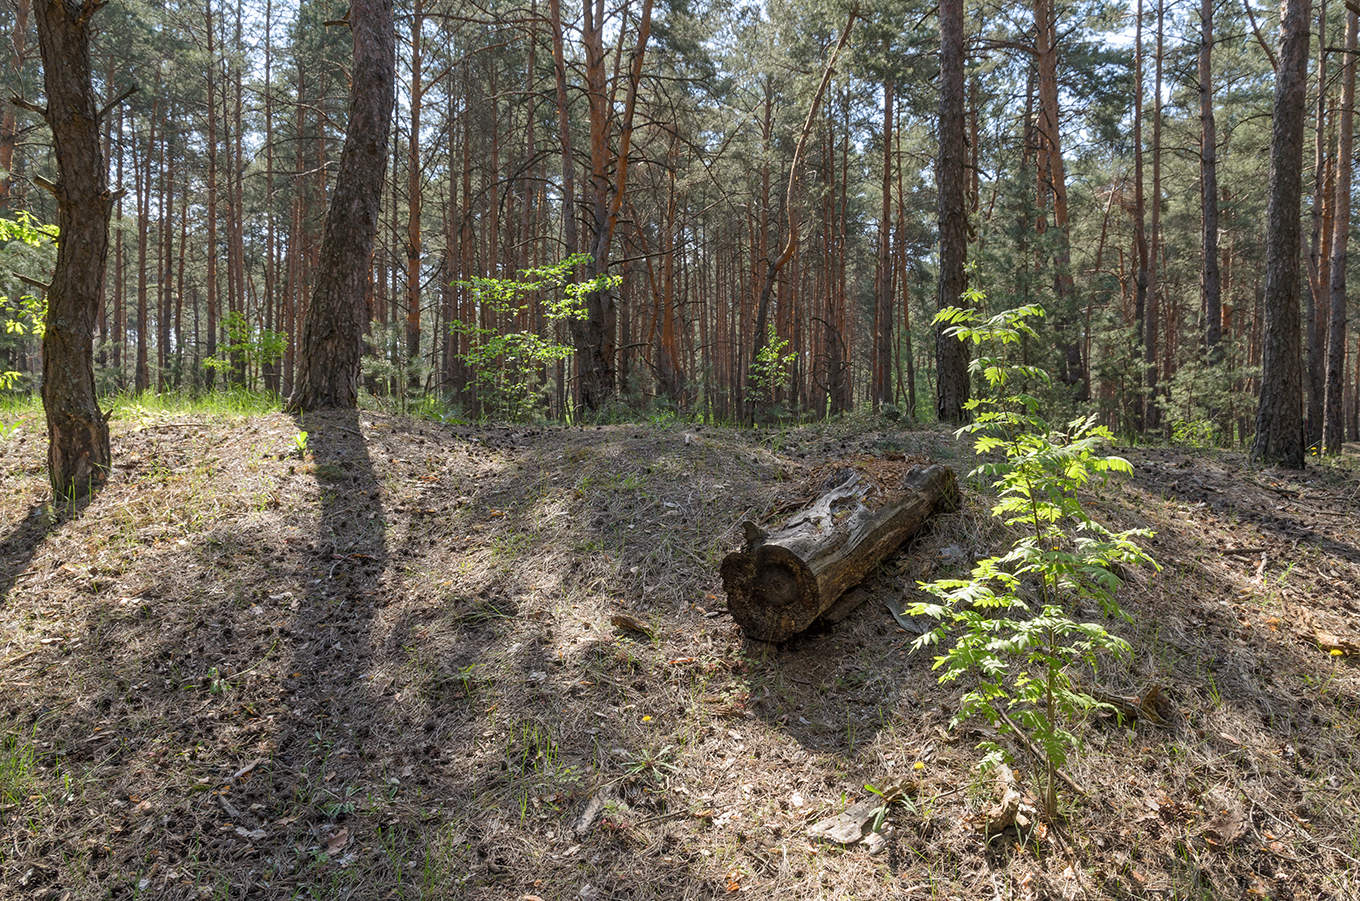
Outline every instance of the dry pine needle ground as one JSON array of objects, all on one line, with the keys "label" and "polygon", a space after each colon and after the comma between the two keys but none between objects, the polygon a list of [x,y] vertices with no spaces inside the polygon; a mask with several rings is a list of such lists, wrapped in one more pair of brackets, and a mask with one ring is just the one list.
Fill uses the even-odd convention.
[{"label": "dry pine needle ground", "polygon": [[[976,488],[861,587],[866,602],[846,621],[778,648],[744,642],[724,612],[715,570],[742,521],[796,508],[826,467],[916,457],[970,467],[953,436],[871,422],[761,433],[695,427],[479,428],[446,426],[368,413],[314,417],[163,415],[118,424],[114,480],[81,515],[54,518],[45,509],[39,417],[0,441],[0,557],[0,897],[34,899],[157,898],[910,898],[1360,898],[1360,681],[1346,642],[1360,642],[1360,500],[1354,469],[1321,465],[1298,475],[1251,469],[1237,455],[1169,450],[1132,452],[1136,477],[1092,492],[1091,507],[1112,524],[1152,526],[1161,574],[1134,573],[1120,598],[1135,622],[1118,627],[1136,653],[1100,672],[1100,688],[1129,696],[1158,685],[1179,714],[1172,727],[1087,722],[1071,776],[1089,795],[1072,799],[1067,823],[985,838],[975,823],[993,788],[973,774],[985,728],[947,729],[958,689],[942,688],[886,605],[905,605],[917,580],[959,571],[1002,544]],[[845,847],[809,838],[806,827],[906,778],[916,790],[888,814],[879,841]]]}]

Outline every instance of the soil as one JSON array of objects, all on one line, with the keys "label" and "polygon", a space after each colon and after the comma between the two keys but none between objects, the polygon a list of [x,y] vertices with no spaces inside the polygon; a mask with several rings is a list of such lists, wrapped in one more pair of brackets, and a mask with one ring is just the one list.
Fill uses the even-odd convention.
[{"label": "soil", "polygon": [[[1127,450],[1135,476],[1092,489],[1088,507],[1111,526],[1155,528],[1148,546],[1162,570],[1130,572],[1118,598],[1132,621],[1107,621],[1134,649],[1095,674],[1093,688],[1135,698],[1156,689],[1174,713],[1161,723],[1093,717],[1076,728],[1083,747],[1069,765],[1063,820],[984,828],[994,786],[975,771],[990,726],[950,723],[965,685],[940,684],[901,609],[920,596],[916,580],[956,574],[1006,544],[977,482],[966,481],[962,509],[938,518],[858,589],[865,602],[847,618],[777,647],[746,641],[724,611],[716,564],[741,541],[740,522],[781,520],[840,465],[887,473],[887,461],[942,460],[966,475],[972,458],[949,433],[861,420],[815,428],[753,432],[691,426],[467,428],[365,412],[292,418],[167,415],[115,423],[113,480],[84,510],[47,509],[41,421],[32,416],[0,444],[0,899],[383,898],[559,899],[757,897],[802,898],[1360,898],[1360,677],[1360,482],[1351,459],[1295,473],[1253,468],[1239,454],[1175,449]],[[885,787],[911,784],[868,841],[844,846],[807,832]],[[1026,752],[1011,745],[1025,806],[1034,802]]]}]

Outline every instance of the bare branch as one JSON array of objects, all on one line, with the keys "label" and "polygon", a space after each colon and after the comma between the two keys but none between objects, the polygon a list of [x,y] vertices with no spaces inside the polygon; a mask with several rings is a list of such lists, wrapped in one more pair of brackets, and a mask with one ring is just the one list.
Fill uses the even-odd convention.
[{"label": "bare branch", "polygon": [[102,122],[108,113],[115,107],[134,94],[138,91],[138,87],[134,85],[128,88],[115,98],[111,100],[100,109],[97,115],[96,120]]},{"label": "bare branch", "polygon": [[10,98],[11,104],[34,113],[41,117],[45,120],[48,115],[48,111],[47,107],[41,106],[16,95]]},{"label": "bare branch", "polygon": [[50,284],[45,283],[29,277],[17,272],[11,272],[15,277],[22,282],[30,286],[38,289],[42,291],[46,294],[50,291]]}]

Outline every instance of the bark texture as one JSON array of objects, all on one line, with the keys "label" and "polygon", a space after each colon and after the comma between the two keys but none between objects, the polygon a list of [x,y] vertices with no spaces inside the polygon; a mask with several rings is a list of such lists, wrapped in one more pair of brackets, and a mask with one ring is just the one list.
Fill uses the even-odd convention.
[{"label": "bark texture", "polygon": [[1309,0],[1286,0],[1282,10],[1280,66],[1276,75],[1267,220],[1266,275],[1263,300],[1264,316],[1261,392],[1251,457],[1257,461],[1297,468],[1304,466],[1299,314],[1301,229],[1300,225],[1302,160],[1309,33]]},{"label": "bark texture", "polygon": [[730,612],[749,638],[778,643],[806,629],[831,608],[846,590],[862,581],[875,566],[905,542],[937,510],[954,508],[958,498],[954,472],[946,466],[934,465],[914,468],[904,479],[900,490],[891,493],[871,510],[865,503],[872,486],[853,470],[775,533],[766,534],[752,523],[746,523],[747,546],[726,556],[720,568]]},{"label": "bark texture", "polygon": [[1220,356],[1221,324],[1221,278],[1218,257],[1218,242],[1219,214],[1217,190],[1216,126],[1213,107],[1212,68],[1213,26],[1213,0],[1201,0],[1201,43],[1198,62],[1198,71],[1201,129],[1201,153],[1202,245],[1203,255],[1201,276],[1205,321],[1204,342],[1209,360],[1216,362]]},{"label": "bark texture", "polygon": [[100,5],[96,0],[73,3],[62,0],[44,0],[36,8],[47,104],[46,119],[52,130],[58,168],[57,195],[59,239],[54,273],[48,294],[48,314],[44,338],[42,395],[49,436],[49,474],[54,495],[61,502],[83,499],[108,478],[111,456],[107,422],[98,406],[94,381],[92,343],[93,329],[103,295],[103,283],[108,243],[108,223],[114,202],[107,180],[100,140],[98,111],[92,86],[89,48],[90,20]]},{"label": "bark texture", "polygon": [[326,216],[315,287],[303,321],[295,389],[287,407],[294,412],[326,408],[355,408],[363,334],[368,314],[366,300],[372,249],[378,223],[394,95],[395,61],[395,36],[392,0],[354,0],[349,11],[353,40],[353,63],[349,102],[349,121],[330,204]]},{"label": "bark texture", "polygon": [[1322,439],[1325,451],[1330,454],[1340,453],[1345,437],[1343,406],[1344,394],[1347,310],[1346,273],[1351,212],[1350,198],[1353,164],[1353,139],[1358,15],[1348,9],[1346,24],[1346,49],[1343,66],[1333,232],[1331,237],[1329,317]]},{"label": "bark texture", "polygon": [[[965,140],[963,0],[943,0],[940,4],[941,56],[941,95],[939,113],[940,148],[937,164],[938,218],[940,238],[940,267],[938,281],[938,308],[962,305],[966,285],[967,219],[964,176]],[[966,349],[963,343],[945,333],[946,328],[942,325],[936,327],[937,394],[935,411],[942,421],[958,423],[964,420],[964,406],[970,395]]]}]

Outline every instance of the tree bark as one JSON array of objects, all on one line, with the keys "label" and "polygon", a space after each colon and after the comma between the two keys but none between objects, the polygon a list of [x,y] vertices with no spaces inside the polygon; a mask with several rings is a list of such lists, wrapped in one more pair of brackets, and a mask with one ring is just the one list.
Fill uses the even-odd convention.
[{"label": "tree bark", "polygon": [[99,0],[41,0],[36,10],[47,103],[46,119],[52,130],[59,176],[56,185],[59,237],[55,269],[48,295],[48,312],[43,344],[43,374],[42,395],[49,435],[49,475],[55,499],[72,502],[80,500],[106,481],[112,460],[106,416],[99,410],[94,383],[92,338],[94,323],[102,297],[108,241],[108,221],[115,200],[107,185],[107,173],[100,145],[99,122],[90,69],[90,19],[100,6]]},{"label": "tree bark", "polygon": [[[212,0],[205,6],[205,31],[207,43],[206,90],[207,97],[206,118],[206,215],[207,235],[205,252],[206,334],[205,360],[214,360],[217,353],[218,317],[217,262],[218,255],[217,238],[217,114],[215,105],[217,60],[215,47]],[[211,392],[216,378],[216,367],[208,366],[204,375],[206,386]],[[303,108],[299,94],[299,111]]]},{"label": "tree bark", "polygon": [[407,152],[407,197],[408,203],[406,233],[406,358],[409,369],[406,390],[417,391],[420,387],[421,300],[422,228],[421,163],[420,152],[422,104],[425,87],[422,82],[422,38],[424,11],[422,0],[414,0],[411,31],[410,127]]},{"label": "tree bark", "polygon": [[1276,76],[1266,236],[1266,280],[1263,299],[1264,313],[1261,389],[1251,456],[1257,461],[1302,469],[1304,462],[1299,314],[1301,176],[1309,34],[1309,0],[1286,0],[1282,10],[1280,66]]},{"label": "tree bark", "polygon": [[1038,71],[1039,114],[1037,131],[1040,143],[1039,166],[1041,220],[1046,198],[1051,197],[1053,212],[1053,226],[1057,231],[1052,258],[1054,271],[1053,277],[1060,356],[1060,376],[1063,383],[1072,387],[1077,400],[1085,401],[1089,393],[1089,381],[1082,356],[1071,262],[1069,205],[1061,138],[1060,95],[1057,73],[1057,55],[1058,37],[1055,5],[1053,0],[1035,0],[1034,9],[1036,66]]},{"label": "tree bark", "polygon": [[875,409],[892,401],[893,313],[893,270],[891,234],[892,214],[893,129],[894,117],[894,87],[891,79],[885,79],[884,86],[882,198],[878,232],[879,245],[873,390],[872,404]]},{"label": "tree bark", "polygon": [[373,244],[377,229],[394,97],[395,63],[395,38],[392,0],[354,0],[350,11],[353,51],[348,126],[325,223],[316,283],[303,323],[295,390],[288,404],[290,411],[356,407],[362,340],[368,312],[366,301]]},{"label": "tree bark", "polygon": [[1165,0],[1157,0],[1157,19],[1154,86],[1152,154],[1152,201],[1150,241],[1143,343],[1144,378],[1146,392],[1144,403],[1144,427],[1155,431],[1161,424],[1161,409],[1157,401],[1159,374],[1157,359],[1161,314],[1162,289],[1159,283],[1161,254],[1162,249],[1160,229],[1161,201],[1161,139],[1163,68],[1165,44],[1164,39]]},{"label": "tree bark", "polygon": [[875,566],[904,543],[935,511],[953,509],[958,498],[954,472],[946,466],[933,465],[911,469],[898,490],[890,491],[871,509],[866,503],[875,488],[854,470],[841,473],[839,481],[775,532],[766,534],[751,522],[745,523],[746,548],[727,555],[720,568],[730,612],[749,638],[778,643],[808,628],[850,588],[863,580]]},{"label": "tree bark", "polygon": [[1212,70],[1213,22],[1214,0],[1201,0],[1201,43],[1198,62],[1201,133],[1202,262],[1201,275],[1204,317],[1204,343],[1209,362],[1217,363],[1221,356],[1221,281],[1218,257],[1218,217],[1216,131],[1213,103]]},{"label": "tree bark", "polygon": [[[1133,126],[1134,162],[1134,192],[1135,298],[1135,314],[1134,341],[1135,359],[1140,359],[1145,337],[1148,289],[1149,283],[1149,254],[1146,231],[1146,206],[1144,188],[1144,174],[1142,130],[1143,96],[1143,1],[1138,0],[1136,10],[1135,39],[1135,73]],[[1145,397],[1134,404],[1133,414],[1135,431],[1141,434],[1145,423]],[[1146,371],[1139,367],[1137,381],[1140,389],[1146,389]]]},{"label": "tree bark", "polygon": [[1322,440],[1325,367],[1325,325],[1323,318],[1326,305],[1329,266],[1327,259],[1331,238],[1329,206],[1327,144],[1327,93],[1326,0],[1320,0],[1316,19],[1319,42],[1317,50],[1314,150],[1314,179],[1311,207],[1311,227],[1307,278],[1309,291],[1303,308],[1306,367],[1304,374],[1305,417],[1305,443],[1310,447]]},{"label": "tree bark", "polygon": [[1353,139],[1358,17],[1348,7],[1345,38],[1346,46],[1342,74],[1342,88],[1332,240],[1330,259],[1330,301],[1323,424],[1323,445],[1327,454],[1339,454],[1345,438],[1344,397],[1347,306],[1346,290],[1347,286],[1346,272],[1351,209],[1350,198],[1353,164]]},{"label": "tree bark", "polygon": [[[19,138],[18,121],[14,104],[6,103],[0,117],[0,208],[9,213],[13,207],[11,195],[13,186],[14,154]],[[31,9],[31,0],[16,0],[14,7],[15,17],[11,40],[12,53],[11,62],[13,76],[18,77],[23,70],[27,55],[28,22]]]},{"label": "tree bark", "polygon": [[[962,0],[941,0],[939,10],[941,41],[941,94],[939,112],[939,153],[937,161],[938,218],[940,238],[940,267],[938,279],[938,309],[961,306],[966,288],[967,218],[965,198],[964,18]],[[936,412],[941,421],[959,423],[965,419],[964,406],[970,395],[966,346],[946,333],[947,327],[941,323],[934,329],[937,370]]]}]

